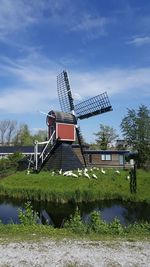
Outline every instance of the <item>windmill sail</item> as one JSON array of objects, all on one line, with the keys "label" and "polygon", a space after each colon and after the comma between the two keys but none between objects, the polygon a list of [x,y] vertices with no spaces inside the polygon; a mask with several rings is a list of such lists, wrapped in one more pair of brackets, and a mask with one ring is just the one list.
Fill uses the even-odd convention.
[{"label": "windmill sail", "polygon": [[77,118],[82,119],[88,118],[99,114],[107,112],[112,110],[112,107],[109,100],[106,92],[102,94],[101,94],[89,99],[75,105],[75,111]]},{"label": "windmill sail", "polygon": [[59,100],[62,112],[70,112],[74,110],[73,98],[72,95],[69,82],[68,76],[66,71],[63,71],[62,73],[57,76],[57,87]]}]

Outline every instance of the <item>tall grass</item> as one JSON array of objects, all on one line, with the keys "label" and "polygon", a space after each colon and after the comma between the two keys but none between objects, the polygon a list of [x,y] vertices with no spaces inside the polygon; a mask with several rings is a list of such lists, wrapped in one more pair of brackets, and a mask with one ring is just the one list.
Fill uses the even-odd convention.
[{"label": "tall grass", "polygon": [[128,172],[123,170],[121,172],[119,175],[114,175],[114,170],[109,168],[104,176],[100,171],[93,171],[99,178],[96,180],[92,178],[88,179],[84,177],[77,178],[71,177],[67,177],[57,174],[53,176],[51,172],[42,172],[38,174],[27,174],[23,172],[18,172],[5,178],[0,180],[0,195],[5,196],[12,197],[18,199],[44,201],[60,203],[73,202],[77,203],[81,202],[85,202],[94,201],[105,199],[114,199],[136,201],[145,201],[150,203],[150,173],[142,170],[137,170],[137,194],[130,194],[130,181],[126,179]]}]

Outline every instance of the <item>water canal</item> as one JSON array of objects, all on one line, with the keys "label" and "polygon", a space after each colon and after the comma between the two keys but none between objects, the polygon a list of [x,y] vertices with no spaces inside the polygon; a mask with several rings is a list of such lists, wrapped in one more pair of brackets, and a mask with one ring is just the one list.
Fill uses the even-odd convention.
[{"label": "water canal", "polygon": [[[88,222],[90,218],[90,213],[93,211],[98,211],[101,215],[103,220],[108,222],[112,221],[116,216],[124,226],[132,223],[141,221],[146,222],[146,221],[150,223],[150,204],[144,203],[140,203],[126,202],[111,200],[102,200],[104,201],[93,202],[78,204],[78,207],[81,213],[82,219],[86,222]],[[40,202],[32,202],[33,209],[39,213],[40,220],[43,224],[47,222],[55,227],[62,227],[65,221],[69,219],[70,215],[74,213],[77,207],[76,205],[72,203],[64,204],[60,204]],[[24,207],[25,202],[17,200],[12,199],[0,198],[0,220],[5,224],[9,223],[13,221],[15,223],[19,223],[18,214],[18,209]]]}]

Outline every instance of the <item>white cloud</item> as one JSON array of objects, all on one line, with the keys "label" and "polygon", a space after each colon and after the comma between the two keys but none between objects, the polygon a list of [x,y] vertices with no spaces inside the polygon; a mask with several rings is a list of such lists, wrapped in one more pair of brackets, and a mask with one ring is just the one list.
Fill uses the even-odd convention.
[{"label": "white cloud", "polygon": [[[7,58],[1,58],[0,69],[0,76],[5,79],[5,91],[1,85],[0,89],[1,92],[0,97],[0,110],[7,113],[26,113],[24,112],[34,113],[36,110],[41,108],[44,109],[49,108],[47,107],[52,106],[53,100],[56,100],[57,93],[56,88],[56,74],[54,65],[51,61],[47,62],[44,58],[39,57],[37,65],[37,59],[33,61],[33,56],[29,59],[23,60],[13,61]],[[7,82],[7,77],[13,81],[12,85]],[[53,64],[53,70],[51,67]]]},{"label": "white cloud", "polygon": [[30,25],[36,22],[36,16],[34,15],[32,6],[29,4],[25,3],[25,1],[13,0],[15,1],[7,0],[1,0],[0,7],[0,38],[2,39],[6,37],[6,36],[19,30],[22,30],[29,25]]},{"label": "white cloud", "polygon": [[[94,39],[102,35],[106,34],[106,26],[109,22],[108,18],[98,16],[93,12],[87,14],[86,8],[82,6],[80,11],[80,6],[70,0],[60,0],[62,1],[54,0],[34,0],[30,1],[20,0],[1,0],[0,7],[0,39],[8,43],[10,42],[13,43],[13,41],[9,37],[15,35],[19,32],[22,37],[24,33],[27,33],[25,29],[29,30],[31,26],[38,25],[45,25],[48,29],[52,28],[56,28],[63,29],[64,32],[69,33],[73,31],[76,32],[80,32],[84,33],[86,38],[90,39]],[[20,42],[21,37],[18,41]]]},{"label": "white cloud", "polygon": [[106,33],[106,25],[108,24],[109,20],[107,18],[103,17],[96,16],[89,14],[84,14],[81,18],[81,20],[71,28],[71,31],[81,32],[85,32],[87,36],[89,39],[93,39],[97,38],[101,35],[107,34]]},{"label": "white cloud", "polygon": [[73,87],[77,89],[77,93],[79,93],[80,94],[82,98],[88,97],[92,97],[93,96],[104,92],[107,91],[110,96],[116,94],[120,94],[120,96],[124,94],[129,93],[134,97],[134,93],[136,92],[136,96],[142,94],[140,95],[148,94],[150,95],[149,91],[150,85],[150,68],[128,69],[118,69],[112,68],[114,69],[105,69],[93,72],[87,73],[74,73],[71,78],[72,84]]},{"label": "white cloud", "polygon": [[145,45],[150,44],[150,36],[147,36],[143,37],[136,37],[126,43],[129,44],[134,45],[138,47],[141,46]]},{"label": "white cloud", "polygon": [[[38,110],[46,111],[50,109],[59,109],[56,83],[56,76],[62,71],[62,67],[41,56],[33,55],[25,59],[13,61],[7,58],[1,58],[0,62],[0,75],[5,81],[5,90],[1,82],[0,93],[0,111],[3,113],[34,113]],[[127,93],[133,99],[139,96],[139,100],[142,96],[150,97],[150,68],[129,69],[102,69],[91,72],[84,72],[70,71],[69,78],[75,102],[80,100],[82,101],[89,97],[92,97],[107,91],[111,101],[111,95],[117,95],[122,99]],[[9,82],[10,77],[12,84]]]},{"label": "white cloud", "polygon": [[22,36],[24,32],[25,34],[25,30],[30,28],[33,25],[37,25],[37,24],[41,25],[43,23],[49,23],[49,28],[51,24],[52,25],[56,25],[59,24],[60,26],[63,20],[62,17],[66,18],[65,17],[64,13],[60,12],[66,7],[66,5],[69,0],[60,0],[62,1],[54,0],[34,0],[30,1],[22,0],[1,0],[0,3],[0,40],[10,43],[9,42],[13,43],[12,42],[14,41],[10,41],[9,36],[12,36],[19,32]]}]

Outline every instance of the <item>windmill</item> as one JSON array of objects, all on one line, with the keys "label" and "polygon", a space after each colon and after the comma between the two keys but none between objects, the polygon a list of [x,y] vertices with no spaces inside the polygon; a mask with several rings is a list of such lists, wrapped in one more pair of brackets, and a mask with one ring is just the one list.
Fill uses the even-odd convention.
[{"label": "windmill", "polygon": [[[78,126],[78,120],[81,120],[113,110],[109,100],[106,92],[86,100],[75,105],[73,99],[70,85],[67,72],[63,71],[62,73],[57,76],[57,88],[61,111],[54,111],[52,110],[47,114],[46,121],[48,128],[48,141],[40,143],[38,142],[35,143],[35,157],[34,155],[35,169],[36,171],[40,171],[47,162],[49,169],[60,169],[67,170],[74,169],[86,166],[86,161],[84,151],[84,147],[82,141],[82,136],[80,130]],[[72,148],[72,143],[76,140],[76,136],[77,137],[82,157],[82,161],[76,156]],[[44,145],[44,146],[40,154],[38,152],[38,145],[40,144]]]}]

